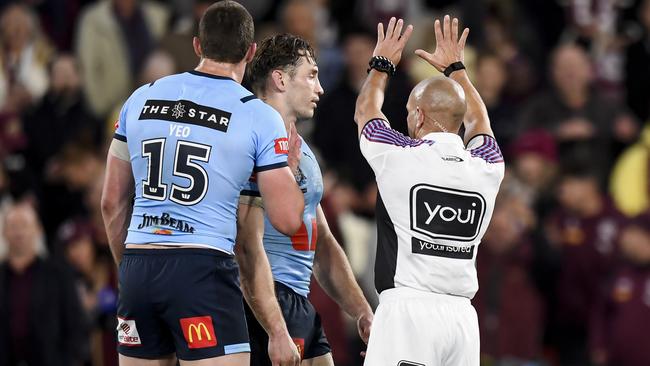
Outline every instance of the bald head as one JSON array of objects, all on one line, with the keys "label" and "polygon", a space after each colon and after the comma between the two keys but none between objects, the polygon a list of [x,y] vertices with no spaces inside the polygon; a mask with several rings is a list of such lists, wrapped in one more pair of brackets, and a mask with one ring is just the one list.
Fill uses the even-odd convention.
[{"label": "bald head", "polygon": [[[413,89],[410,95],[407,105],[407,109],[409,112],[409,132],[412,137],[416,137],[415,132],[420,129],[426,133],[438,131],[457,133],[463,120],[466,110],[465,94],[461,86],[456,82],[451,79],[444,77],[431,77],[420,82]],[[418,127],[421,122],[422,126]]]}]

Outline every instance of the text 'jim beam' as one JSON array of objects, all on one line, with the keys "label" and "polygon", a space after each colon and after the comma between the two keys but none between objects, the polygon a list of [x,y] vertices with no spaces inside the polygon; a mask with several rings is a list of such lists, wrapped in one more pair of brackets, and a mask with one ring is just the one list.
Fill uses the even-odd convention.
[{"label": "text 'jim beam'", "polygon": [[232,113],[218,109],[197,104],[193,102],[186,100],[171,101],[167,100],[146,100],[138,120],[160,120],[190,124],[205,127],[223,132],[227,131]]}]

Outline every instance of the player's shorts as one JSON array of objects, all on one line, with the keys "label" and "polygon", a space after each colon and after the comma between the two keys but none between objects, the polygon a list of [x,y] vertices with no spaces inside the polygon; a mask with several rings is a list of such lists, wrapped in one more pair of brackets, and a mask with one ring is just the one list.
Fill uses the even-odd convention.
[{"label": "player's shorts", "polygon": [[[319,315],[307,298],[296,293],[287,286],[279,282],[275,282],[276,295],[280,306],[290,335],[297,347],[301,355],[301,359],[310,359],[330,353],[331,349],[324,333]],[[251,341],[251,366],[271,366],[268,350],[268,335],[256,319],[248,306],[246,306],[246,314]]]},{"label": "player's shorts", "polygon": [[469,299],[464,297],[426,292],[408,288],[396,288],[383,291],[380,295],[380,303],[375,314],[364,366],[478,366],[480,359],[480,346],[477,314]]},{"label": "player's shorts", "polygon": [[237,264],[231,256],[212,249],[189,248],[185,249],[126,249],[119,270],[120,297],[118,303],[118,352],[123,355],[138,358],[153,359],[175,353],[180,360],[197,360],[250,351],[242,295],[239,285]]}]

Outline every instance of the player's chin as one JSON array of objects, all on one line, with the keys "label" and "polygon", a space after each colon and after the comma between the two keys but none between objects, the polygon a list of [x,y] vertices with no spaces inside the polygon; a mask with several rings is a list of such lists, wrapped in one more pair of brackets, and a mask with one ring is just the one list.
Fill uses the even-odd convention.
[{"label": "player's chin", "polygon": [[299,118],[306,119],[313,118],[315,111],[316,106],[312,102],[312,106],[302,111],[301,116],[300,114]]}]

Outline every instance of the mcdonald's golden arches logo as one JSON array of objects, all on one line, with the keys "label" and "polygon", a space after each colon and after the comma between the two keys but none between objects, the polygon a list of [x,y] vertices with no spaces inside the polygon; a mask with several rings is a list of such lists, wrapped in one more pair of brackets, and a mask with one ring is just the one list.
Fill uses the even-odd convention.
[{"label": "mcdonald's golden arches logo", "polygon": [[198,317],[184,318],[180,319],[180,324],[186,341],[190,349],[213,347],[217,345],[217,341],[211,316],[202,316]]}]

